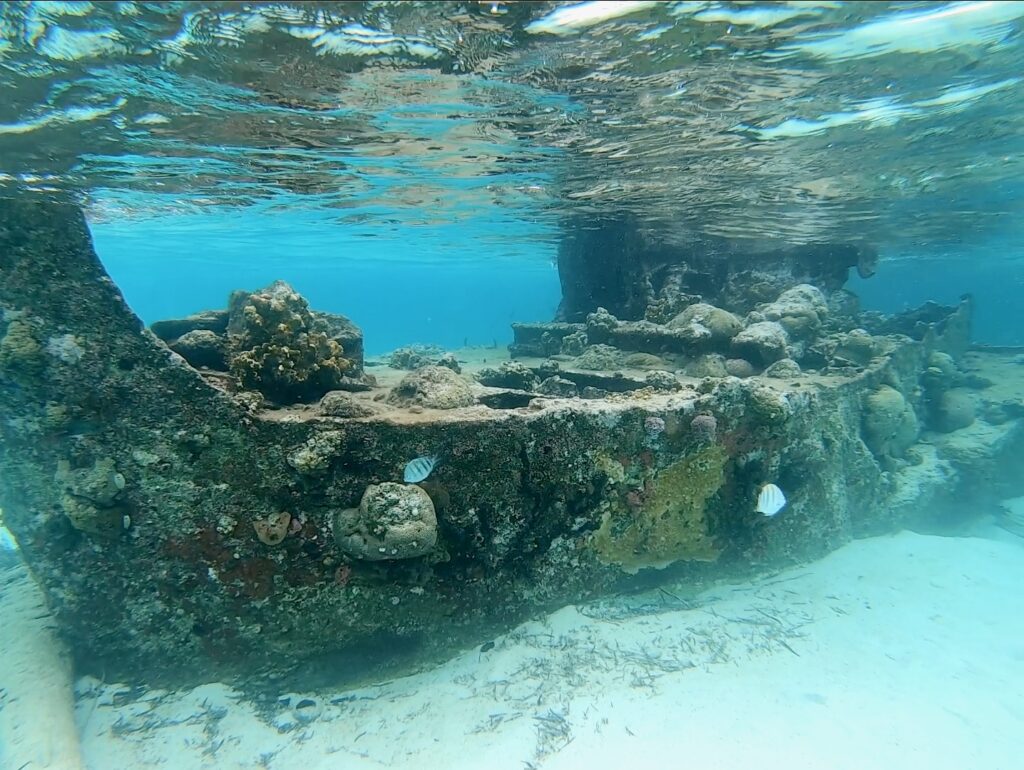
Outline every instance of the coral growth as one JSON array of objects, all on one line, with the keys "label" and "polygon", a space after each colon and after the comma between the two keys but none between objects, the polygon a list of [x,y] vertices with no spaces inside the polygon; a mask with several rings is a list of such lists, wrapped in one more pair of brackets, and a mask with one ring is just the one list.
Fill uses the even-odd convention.
[{"label": "coral growth", "polygon": [[926,398],[928,425],[930,429],[943,433],[949,433],[973,425],[977,409],[974,396],[964,385],[971,385],[970,380],[964,376],[954,358],[948,354],[940,351],[934,351],[929,356],[926,369],[921,378]]},{"label": "coral growth", "polygon": [[266,545],[273,546],[279,545],[288,534],[292,519],[291,515],[286,512],[280,512],[252,522],[258,539]]},{"label": "coral growth", "polygon": [[761,309],[761,313],[767,321],[777,322],[792,339],[804,339],[816,335],[820,329],[822,322],[828,314],[828,304],[822,292],[814,286],[807,284],[800,284],[784,291],[776,300]]},{"label": "coral growth", "polygon": [[302,402],[318,399],[330,390],[338,389],[351,365],[338,342],[323,331],[317,330],[306,300],[285,283],[278,281],[262,291],[233,298],[228,329],[231,349],[228,359],[230,370],[244,387],[259,391],[272,400],[282,403]]},{"label": "coral growth", "polygon": [[732,349],[747,359],[766,365],[770,364],[787,356],[789,340],[786,331],[779,323],[772,321],[762,321],[751,324],[732,338]]},{"label": "coral growth", "polygon": [[342,510],[335,518],[334,533],[337,544],[344,554],[356,559],[371,561],[414,558],[429,553],[437,542],[437,520],[433,503],[427,492],[415,485],[387,482],[380,484],[367,486],[358,508]]},{"label": "coral growth", "polygon": [[393,351],[388,358],[388,365],[395,369],[414,370],[424,366],[439,365],[441,358],[445,355],[443,349],[434,345],[427,345],[417,344],[399,348]]},{"label": "coral growth", "polygon": [[329,391],[320,401],[319,408],[321,413],[332,417],[354,418],[370,416],[378,411],[370,402],[361,401],[350,393],[343,391]]},{"label": "coral growth", "polygon": [[684,371],[687,376],[696,378],[713,377],[719,378],[727,376],[728,373],[726,367],[725,358],[721,355],[716,353],[702,354],[686,365]]},{"label": "coral growth", "polygon": [[767,367],[763,373],[765,377],[778,378],[793,378],[798,377],[801,373],[801,369],[798,363],[792,359],[788,358],[783,358]]},{"label": "coral growth", "polygon": [[170,347],[192,365],[196,367],[205,367],[221,371],[227,367],[227,345],[224,337],[210,330],[196,329],[187,332],[170,343]]},{"label": "coral growth", "polygon": [[721,346],[737,335],[743,328],[742,322],[734,314],[706,303],[697,303],[688,307],[666,324],[669,328],[687,331],[695,341],[706,338],[712,345]]},{"label": "coral growth", "polygon": [[881,385],[864,399],[863,430],[864,441],[875,456],[881,459],[898,458],[903,457],[906,451],[917,439],[919,430],[918,421],[915,413],[900,391],[888,385]]},{"label": "coral growth", "polygon": [[750,362],[742,358],[729,358],[725,360],[724,366],[727,375],[737,377],[743,379],[753,376],[757,371]]},{"label": "coral growth", "polygon": [[648,567],[660,568],[680,559],[706,561],[716,560],[720,552],[711,538],[706,514],[708,501],[723,485],[727,452],[716,443],[670,465],[646,480],[642,488],[626,491],[623,502],[606,513],[600,529],[594,535],[593,546],[603,561],[617,564],[631,574]]},{"label": "coral growth", "polygon": [[656,390],[663,391],[675,391],[681,389],[682,385],[673,373],[662,370],[655,370],[647,373],[644,379],[646,385]]},{"label": "coral growth", "polygon": [[540,382],[539,378],[530,368],[519,362],[513,361],[507,361],[501,363],[497,369],[491,368],[482,369],[477,376],[478,381],[485,386],[530,391],[536,390]]},{"label": "coral growth", "polygon": [[640,352],[627,355],[623,362],[626,367],[638,369],[656,369],[665,370],[669,367],[665,359],[653,354]]},{"label": "coral growth", "polygon": [[578,396],[578,387],[574,382],[556,375],[549,377],[542,381],[536,389],[538,393],[549,396],[563,398],[572,398]]},{"label": "coral growth", "polygon": [[577,331],[563,337],[561,341],[561,354],[575,357],[581,355],[589,342],[585,331]]},{"label": "coral growth", "polygon": [[935,430],[944,433],[948,433],[968,427],[974,423],[976,412],[975,400],[970,391],[964,388],[954,388],[942,392],[931,404],[930,426]]},{"label": "coral growth", "polygon": [[130,524],[126,510],[117,503],[126,485],[126,479],[115,467],[113,460],[105,458],[95,461],[90,467],[73,469],[68,461],[60,459],[53,479],[62,491],[61,508],[74,528],[88,534],[109,536],[119,533]]},{"label": "coral growth", "polygon": [[415,405],[435,409],[450,409],[468,406],[474,403],[474,397],[469,385],[465,380],[450,369],[439,366],[428,366],[408,373],[387,397],[388,403],[401,406]]},{"label": "coral growth", "polygon": [[306,442],[292,451],[288,456],[287,461],[290,466],[301,473],[308,475],[319,475],[328,469],[332,460],[339,452],[344,443],[344,434],[339,431],[322,431],[312,435]]},{"label": "coral growth", "polygon": [[622,354],[615,348],[606,344],[594,344],[586,348],[576,361],[576,366],[580,369],[595,371],[611,371],[622,365]]},{"label": "coral growth", "polygon": [[0,371],[19,372],[32,375],[40,373],[45,363],[42,346],[36,338],[34,330],[29,322],[21,318],[14,318],[7,326],[6,332],[0,341]]},{"label": "coral growth", "polygon": [[717,420],[714,415],[703,413],[695,416],[691,421],[690,426],[696,438],[702,442],[714,442],[717,436],[718,426]]}]

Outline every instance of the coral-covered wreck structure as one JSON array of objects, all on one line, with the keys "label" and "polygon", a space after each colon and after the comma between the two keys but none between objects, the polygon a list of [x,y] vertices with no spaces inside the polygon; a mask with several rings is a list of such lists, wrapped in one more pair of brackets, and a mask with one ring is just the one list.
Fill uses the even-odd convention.
[{"label": "coral-covered wreck structure", "polygon": [[[1005,498],[1001,469],[1024,449],[1021,399],[994,375],[1007,357],[969,349],[970,300],[954,308],[931,305],[894,318],[861,311],[843,284],[850,269],[873,273],[878,256],[866,246],[815,245],[759,255],[686,253],[644,243],[628,222],[612,223],[609,232],[567,233],[559,262],[565,299],[554,323],[516,324],[512,358],[492,367],[429,357],[411,371],[366,366],[360,330],[347,319],[314,310],[285,283],[232,295],[227,308],[143,328],[95,257],[83,213],[72,204],[4,200],[0,205],[0,507],[82,670],[172,684],[237,677],[275,687],[360,679],[437,660],[550,608],[669,581],[697,587],[820,556],[854,537],[942,521],[950,497]],[[790,502],[770,519],[755,511],[758,490],[768,482],[781,486]],[[416,485],[402,481],[405,463],[428,454],[440,457],[434,473]]]}]

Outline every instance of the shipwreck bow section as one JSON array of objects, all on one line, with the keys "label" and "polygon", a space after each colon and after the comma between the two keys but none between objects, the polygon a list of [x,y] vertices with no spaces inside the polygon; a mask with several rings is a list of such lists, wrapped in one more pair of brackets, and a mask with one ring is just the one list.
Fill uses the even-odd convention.
[{"label": "shipwreck bow section", "polygon": [[[745,319],[709,302],[739,303],[692,294],[693,281],[622,304],[623,319],[595,306],[591,288],[571,294],[561,322],[517,327],[516,360],[467,378],[452,357],[417,369],[390,388],[365,372],[359,331],[347,319],[313,311],[285,283],[234,295],[226,308],[147,331],[129,309],[94,254],[83,213],[73,205],[3,200],[0,210],[0,506],[83,669],[113,677],[179,683],[238,677],[275,686],[357,680],[442,658],[543,610],[672,579],[700,585],[819,556],[857,536],[891,530],[923,515],[934,520],[956,488],[987,495],[985,482],[1021,445],[1019,402],[963,394],[986,385],[963,372],[970,307],[932,308],[869,332],[816,318],[778,313],[778,292],[793,291],[788,308],[812,306],[840,291],[835,282],[818,290],[804,274],[770,290],[775,306]],[[768,481],[784,488],[790,504],[771,520],[754,512],[758,489]],[[424,454],[443,458],[420,486],[401,483],[404,464]],[[583,355],[620,355],[614,371],[579,365]],[[945,384],[960,377],[959,395],[948,397]],[[867,259],[851,250],[841,260]]]}]

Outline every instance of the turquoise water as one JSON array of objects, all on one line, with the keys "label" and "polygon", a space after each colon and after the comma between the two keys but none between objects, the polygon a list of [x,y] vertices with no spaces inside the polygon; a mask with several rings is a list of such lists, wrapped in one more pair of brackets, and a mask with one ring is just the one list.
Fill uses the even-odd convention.
[{"label": "turquoise water", "polygon": [[423,227],[403,235],[397,227],[382,228],[380,233],[353,234],[349,229],[314,216],[260,215],[246,212],[224,215],[215,212],[186,218],[132,223],[102,222],[91,226],[98,254],[136,312],[148,323],[225,305],[229,292],[241,288],[253,290],[285,278],[318,309],[348,315],[363,327],[368,353],[381,354],[405,345],[420,343],[448,347],[508,345],[513,321],[547,321],[553,316],[560,299],[554,244],[548,232],[530,224],[489,228],[485,222],[472,225],[476,234],[459,227]]},{"label": "turquoise water", "polygon": [[[253,290],[285,276],[318,309],[349,315],[364,328],[368,353],[381,354],[405,345],[420,343],[447,347],[506,345],[511,341],[511,322],[544,322],[553,316],[561,297],[556,266],[557,246],[547,230],[526,227],[519,242],[510,227],[503,243],[485,243],[492,230],[480,225],[481,238],[468,237],[456,227],[444,232],[418,230],[409,241],[387,232],[378,237],[354,237],[343,227],[328,223],[292,224],[286,215],[276,221],[254,216],[208,214],[187,222],[95,223],[92,228],[98,254],[134,309],[146,323],[222,306],[231,290],[241,288]],[[1024,327],[1016,313],[1024,288],[1024,271],[1017,259],[1018,240],[1006,235],[988,246],[968,246],[975,259],[954,255],[929,256],[927,252],[884,258],[877,275],[867,280],[851,274],[849,288],[858,294],[864,308],[899,313],[930,300],[954,306],[967,291],[977,300],[973,338],[982,345],[1024,346]]]}]

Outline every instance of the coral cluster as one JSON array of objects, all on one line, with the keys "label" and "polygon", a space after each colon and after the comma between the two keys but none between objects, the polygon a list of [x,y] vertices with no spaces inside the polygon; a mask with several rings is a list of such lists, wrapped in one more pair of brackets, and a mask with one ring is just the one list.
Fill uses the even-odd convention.
[{"label": "coral cluster", "polygon": [[237,291],[231,294],[227,311],[206,311],[184,319],[176,319],[154,323],[152,330],[190,364],[204,372],[231,372],[237,388],[260,394],[273,404],[282,405],[314,401],[332,390],[366,390],[373,386],[373,378],[363,374],[362,334],[354,324],[343,316],[311,310],[306,300],[284,281],[278,281],[256,292]]},{"label": "coral cluster", "polygon": [[317,399],[330,390],[338,389],[352,363],[344,357],[342,346],[323,331],[317,330],[305,299],[283,282],[277,282],[267,289],[243,297],[233,303],[228,327],[230,344],[228,365],[243,387],[259,391],[268,398],[279,403],[303,402]]}]

